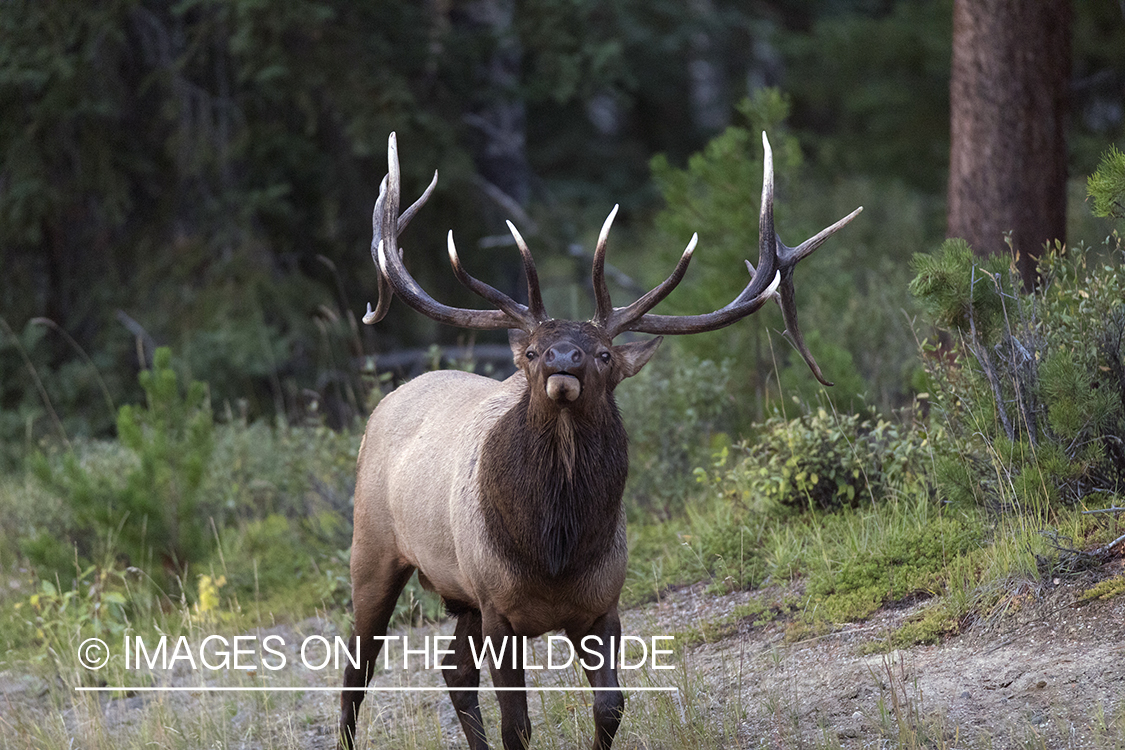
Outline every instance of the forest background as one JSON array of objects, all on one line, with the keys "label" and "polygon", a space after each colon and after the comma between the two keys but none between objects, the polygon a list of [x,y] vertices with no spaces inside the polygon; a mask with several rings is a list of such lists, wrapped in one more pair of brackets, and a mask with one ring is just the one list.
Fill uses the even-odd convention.
[{"label": "forest background", "polygon": [[[6,3],[0,11],[0,255],[5,281],[0,293],[0,435],[8,468],[40,440],[113,435],[117,404],[140,400],[136,374],[160,344],[174,349],[182,376],[207,381],[216,412],[299,421],[313,414],[339,429],[365,414],[377,372],[406,376],[434,355],[389,353],[441,345],[503,343],[431,323],[396,304],[384,326],[356,325],[364,303],[375,295],[368,216],[384,171],[387,132],[398,131],[408,196],[441,171],[437,195],[404,241],[415,276],[440,300],[473,305],[445,266],[444,234],[452,228],[473,273],[518,296],[518,262],[502,220],[513,218],[546,268],[550,308],[558,316],[588,315],[588,254],[593,234],[614,202],[622,205],[609,260],[619,269],[618,304],[654,283],[694,230],[702,235],[693,288],[668,304],[677,313],[722,303],[753,244],[739,249],[757,202],[710,217],[683,199],[709,179],[750,181],[739,189],[755,200],[756,167],[739,174],[674,173],[728,126],[767,128],[781,150],[781,231],[792,240],[822,219],[863,203],[869,211],[799,282],[814,349],[843,386],[833,396],[889,409],[910,403],[914,345],[905,280],[911,254],[936,247],[943,235],[948,158],[951,3],[865,0],[805,2],[644,1],[297,2],[187,0],[182,2]],[[1078,185],[1110,144],[1122,142],[1125,28],[1118,3],[1074,3],[1068,170]],[[785,349],[762,355],[759,340],[743,419],[764,416],[769,395],[758,362],[791,359]],[[1091,221],[1074,188],[1071,240],[1101,241],[1108,229]],[[716,359],[735,354],[753,337],[715,334],[694,350]],[[755,139],[732,155],[761,163]],[[779,330],[779,317],[754,330]]]}]

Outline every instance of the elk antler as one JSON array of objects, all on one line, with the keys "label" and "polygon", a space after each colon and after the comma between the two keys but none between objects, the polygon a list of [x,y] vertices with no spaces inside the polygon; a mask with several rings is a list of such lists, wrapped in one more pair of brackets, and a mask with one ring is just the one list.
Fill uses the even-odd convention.
[{"label": "elk antler", "polygon": [[528,285],[530,306],[524,306],[498,290],[468,274],[461,265],[451,231],[448,236],[448,250],[454,273],[462,284],[494,305],[499,309],[481,310],[450,307],[436,301],[421,288],[405,268],[397,239],[408,223],[429,198],[437,184],[437,173],[420,198],[399,216],[401,183],[396,134],[391,132],[388,142],[388,173],[382,183],[372,216],[373,234],[371,250],[378,272],[378,298],[375,311],[369,306],[362,320],[368,324],[376,323],[386,315],[392,295],[396,294],[413,309],[437,321],[461,327],[479,329],[506,329],[517,328],[529,331],[546,318],[534,263],[525,243],[513,226],[509,224],[521,253]]},{"label": "elk antler", "polygon": [[[694,234],[676,266],[667,279],[626,307],[613,308],[605,278],[605,259],[608,234],[619,207],[615,206],[603,224],[594,254],[592,276],[596,305],[594,323],[604,328],[611,339],[624,331],[674,335],[688,334],[720,329],[756,312],[771,298],[779,303],[786,326],[785,334],[822,384],[830,385],[806,346],[797,321],[793,273],[798,262],[818,248],[829,237],[861,213],[862,206],[795,248],[786,247],[775,234],[773,211],[774,180],[772,150],[763,131],[764,163],[763,185],[759,225],[759,267],[745,261],[751,277],[746,287],[731,303],[711,313],[682,316],[657,315],[649,312],[682,281],[699,238]],[[536,268],[528,247],[512,223],[507,223],[521,254],[528,288],[529,305],[525,306],[491,286],[469,275],[462,266],[450,231],[447,248],[454,273],[462,284],[491,303],[497,309],[481,310],[450,307],[436,301],[422,289],[407,271],[396,239],[435,190],[437,173],[420,198],[399,216],[400,175],[396,136],[392,131],[388,143],[388,175],[383,180],[373,214],[372,255],[378,271],[378,299],[375,311],[369,306],[363,322],[371,324],[384,318],[394,293],[419,312],[439,322],[467,328],[484,329],[518,328],[529,331],[548,318],[543,305]]]},{"label": "elk antler", "polygon": [[764,161],[763,187],[759,223],[759,262],[757,270],[747,261],[751,279],[742,292],[728,305],[711,313],[682,316],[655,315],[648,312],[671,292],[684,276],[698,238],[694,235],[672,273],[665,281],[631,304],[622,308],[612,308],[604,275],[605,244],[609,229],[617,210],[616,205],[603,226],[594,257],[592,275],[597,305],[594,322],[604,327],[611,338],[625,331],[672,335],[697,333],[725,327],[755,312],[772,297],[781,307],[786,328],[785,334],[804,359],[818,381],[830,386],[805,344],[798,325],[794,293],[793,272],[797,263],[818,248],[826,239],[851,221],[862,211],[860,207],[795,248],[784,245],[776,235],[773,216],[774,178],[772,152],[768,139],[763,131]]}]

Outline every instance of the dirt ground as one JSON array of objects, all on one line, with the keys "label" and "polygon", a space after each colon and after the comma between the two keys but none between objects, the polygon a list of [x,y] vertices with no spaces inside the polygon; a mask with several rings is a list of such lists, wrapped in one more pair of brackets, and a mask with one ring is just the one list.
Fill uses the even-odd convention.
[{"label": "dirt ground", "polygon": [[[1125,597],[1079,604],[1079,595],[1091,582],[1053,584],[1009,593],[1003,611],[968,625],[965,632],[942,643],[871,655],[870,650],[925,603],[883,611],[870,620],[817,637],[789,643],[784,622],[755,627],[745,620],[734,635],[688,650],[684,661],[707,680],[717,712],[739,704],[745,713],[737,733],[742,747],[885,747],[893,737],[904,747],[1071,748],[1125,748]],[[711,619],[752,597],[745,593],[716,598],[694,588],[680,591],[660,603],[626,615],[640,629]],[[1101,571],[1101,576],[1122,569],[1119,562]]]},{"label": "dirt ground", "polygon": [[[1092,581],[1037,585],[1008,593],[1000,610],[967,626],[964,632],[941,643],[873,655],[870,649],[927,602],[883,610],[871,619],[813,637],[793,638],[791,624],[780,618],[764,625],[730,620],[735,608],[757,598],[776,600],[793,591],[738,592],[723,596],[707,593],[701,585],[666,592],[659,600],[623,613],[623,632],[644,635],[679,633],[675,648],[678,673],[658,673],[650,682],[689,686],[676,696],[684,723],[699,723],[709,741],[745,748],[1125,748],[1125,596],[1078,606],[1079,595]],[[66,725],[62,746],[84,747],[93,722],[110,737],[134,740],[143,732],[147,745],[162,745],[160,730],[172,715],[212,715],[219,726],[208,730],[209,747],[333,747],[338,692],[283,694],[265,710],[260,700],[194,693],[102,695],[95,711],[59,704],[61,691],[47,691],[42,680],[10,669],[0,674],[0,747],[41,747],[55,744],[15,741],[15,734],[40,721]],[[401,724],[437,717],[439,737],[428,744],[461,748],[464,741],[445,693],[389,693],[367,700],[364,716],[371,747],[398,745],[378,737],[401,738]],[[667,740],[643,739],[645,702],[630,697],[626,717],[635,726],[614,745],[620,750],[649,750],[686,746]],[[308,632],[332,636],[332,627],[316,619],[267,629],[292,643]],[[284,675],[286,682],[326,688],[339,684],[331,675],[299,671]],[[702,624],[725,621],[728,627],[717,641],[686,645]],[[374,686],[402,685],[401,673],[375,676]],[[411,637],[453,630],[449,622],[411,631]],[[497,721],[490,696],[483,698],[486,724]],[[1125,560],[1097,571],[1100,577],[1121,573]],[[180,674],[164,684],[194,684],[190,674]],[[379,736],[372,726],[389,726],[391,734]],[[639,684],[636,675],[623,677],[625,684]],[[532,721],[542,732],[541,714]]]}]

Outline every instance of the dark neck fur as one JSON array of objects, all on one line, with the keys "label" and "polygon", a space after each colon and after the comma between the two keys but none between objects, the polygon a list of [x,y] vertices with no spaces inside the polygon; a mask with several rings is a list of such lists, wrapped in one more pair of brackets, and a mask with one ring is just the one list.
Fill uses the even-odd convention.
[{"label": "dark neck fur", "polygon": [[577,574],[612,547],[621,511],[621,500],[628,468],[627,437],[611,395],[595,410],[557,410],[551,404],[536,408],[528,393],[499,420],[486,439],[482,452],[479,477],[486,523],[491,540],[518,575],[553,580]]}]

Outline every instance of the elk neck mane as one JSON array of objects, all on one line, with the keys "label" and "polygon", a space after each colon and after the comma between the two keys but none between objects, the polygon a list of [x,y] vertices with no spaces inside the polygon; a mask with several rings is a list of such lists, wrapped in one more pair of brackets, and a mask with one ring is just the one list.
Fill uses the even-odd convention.
[{"label": "elk neck mane", "polygon": [[488,533],[514,574],[549,580],[578,575],[611,547],[620,520],[621,500],[628,469],[627,436],[618,410],[609,392],[594,407],[583,410],[555,409],[537,405],[527,388],[518,402],[499,419],[486,437],[481,452],[479,477],[483,515]]}]

